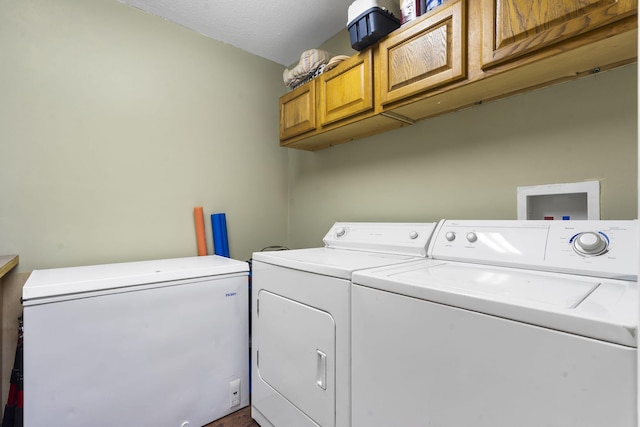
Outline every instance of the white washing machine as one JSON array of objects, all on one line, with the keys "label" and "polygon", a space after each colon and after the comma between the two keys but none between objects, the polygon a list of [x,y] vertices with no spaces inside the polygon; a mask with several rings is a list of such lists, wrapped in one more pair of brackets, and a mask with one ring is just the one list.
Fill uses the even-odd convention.
[{"label": "white washing machine", "polygon": [[263,427],[350,427],[350,337],[351,274],[356,270],[405,263],[426,257],[427,245],[435,227],[434,223],[409,224],[375,223],[336,223],[323,238],[326,247],[273,252],[258,252],[253,254],[252,291],[252,417]]},{"label": "white washing machine", "polygon": [[355,272],[353,276],[352,307],[352,427],[425,426],[450,427],[556,427],[637,427],[637,394],[638,248],[637,221],[447,221],[441,221],[429,247],[430,259],[396,266]]},{"label": "white washing machine", "polygon": [[54,426],[77,427],[109,427],[127,425],[176,427],[201,426],[246,406],[249,402],[249,320],[248,263],[217,256],[195,257],[33,271],[23,289],[24,324],[24,425],[28,427]]}]

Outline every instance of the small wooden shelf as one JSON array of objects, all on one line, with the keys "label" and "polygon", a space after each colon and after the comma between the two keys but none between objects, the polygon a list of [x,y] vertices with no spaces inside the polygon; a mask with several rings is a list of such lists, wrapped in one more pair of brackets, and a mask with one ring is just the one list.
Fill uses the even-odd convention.
[{"label": "small wooden shelf", "polygon": [[0,280],[4,276],[13,268],[18,264],[19,260],[19,255],[9,255],[7,256],[0,256]]}]

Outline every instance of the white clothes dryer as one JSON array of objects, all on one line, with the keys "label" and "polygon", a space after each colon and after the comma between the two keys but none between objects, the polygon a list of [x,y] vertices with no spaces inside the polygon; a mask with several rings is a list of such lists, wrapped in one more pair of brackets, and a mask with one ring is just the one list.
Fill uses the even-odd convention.
[{"label": "white clothes dryer", "polygon": [[395,266],[355,272],[352,281],[352,427],[422,426],[525,427],[557,426],[568,427],[637,427],[637,400],[638,246],[636,221],[442,221],[434,234],[429,251],[431,259]]},{"label": "white clothes dryer", "polygon": [[351,422],[350,403],[350,314],[352,273],[360,269],[411,262],[426,257],[428,243],[436,223],[407,224],[381,223],[335,223],[324,238],[325,247],[282,251],[253,253],[252,292],[252,417],[263,427],[349,427]]}]

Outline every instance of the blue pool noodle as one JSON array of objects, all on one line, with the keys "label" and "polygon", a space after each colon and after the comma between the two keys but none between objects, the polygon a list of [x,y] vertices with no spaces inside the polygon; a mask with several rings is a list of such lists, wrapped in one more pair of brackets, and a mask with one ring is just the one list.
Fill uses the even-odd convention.
[{"label": "blue pool noodle", "polygon": [[224,213],[211,214],[212,232],[213,232],[214,250],[214,254],[222,256],[229,258],[229,250],[227,233],[226,222],[226,217]]}]

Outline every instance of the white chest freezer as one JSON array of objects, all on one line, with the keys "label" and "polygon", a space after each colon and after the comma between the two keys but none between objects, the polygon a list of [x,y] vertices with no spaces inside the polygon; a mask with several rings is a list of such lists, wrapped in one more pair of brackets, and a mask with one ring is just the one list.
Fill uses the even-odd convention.
[{"label": "white chest freezer", "polygon": [[249,404],[248,263],[215,256],[199,257],[43,270],[33,271],[23,290],[24,322],[24,421],[25,427],[58,426],[72,427],[129,425],[152,426],[201,426]]}]

